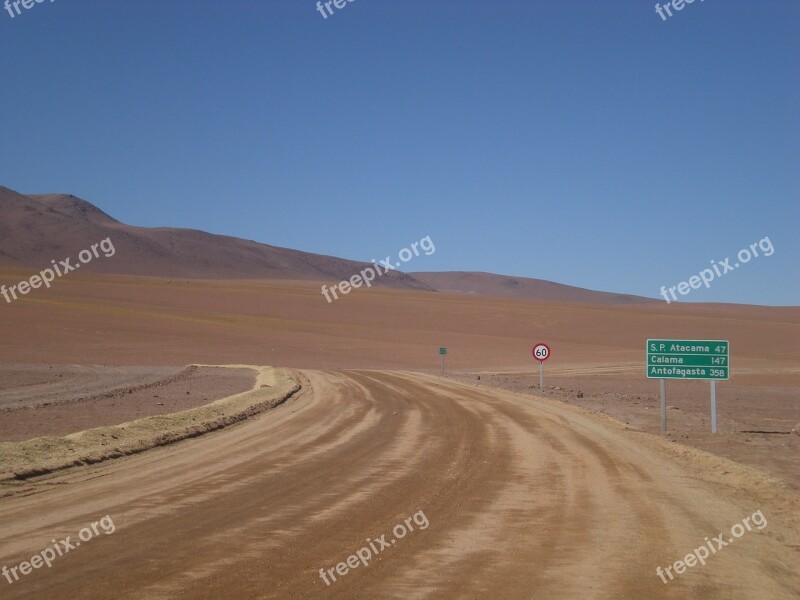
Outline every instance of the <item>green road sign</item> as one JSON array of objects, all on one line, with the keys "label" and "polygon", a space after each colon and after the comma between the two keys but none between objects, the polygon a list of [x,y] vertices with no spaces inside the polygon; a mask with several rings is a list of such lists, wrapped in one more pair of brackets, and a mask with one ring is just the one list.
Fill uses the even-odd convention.
[{"label": "green road sign", "polygon": [[725,340],[672,340],[648,339],[646,348],[647,354],[646,370],[648,378],[694,379],[725,380],[729,379],[729,342]]},{"label": "green road sign", "polygon": [[442,355],[446,355],[447,351],[446,347],[440,347],[439,350],[439,354]]}]

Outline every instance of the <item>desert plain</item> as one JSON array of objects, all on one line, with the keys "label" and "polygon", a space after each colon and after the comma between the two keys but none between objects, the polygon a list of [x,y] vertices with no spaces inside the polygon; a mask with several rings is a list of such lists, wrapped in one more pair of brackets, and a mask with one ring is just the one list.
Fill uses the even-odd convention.
[{"label": "desert plain", "polygon": [[[153,277],[76,273],[47,290],[3,307],[0,323],[0,449],[39,436],[59,436],[197,408],[255,387],[254,365],[281,367],[300,387],[286,399],[245,419],[177,441],[59,469],[8,476],[0,484],[0,563],[12,566],[107,514],[117,528],[3,589],[8,598],[795,598],[798,590],[798,420],[800,309],[718,304],[582,303],[386,288],[360,289],[327,304],[316,281]],[[660,433],[658,381],[644,378],[645,339],[728,339],[731,346],[731,379],[717,384],[719,433],[710,434],[708,382],[668,381],[668,432]],[[670,566],[722,531],[732,540],[707,561],[663,582],[655,568]],[[542,391],[530,346],[540,340],[552,347]],[[733,540],[728,529],[759,510],[769,524]],[[353,567],[346,559],[388,532],[386,549]],[[397,536],[395,525],[422,511],[430,525]],[[25,269],[3,269],[4,281],[25,277]],[[448,347],[443,375],[438,347]]]}]

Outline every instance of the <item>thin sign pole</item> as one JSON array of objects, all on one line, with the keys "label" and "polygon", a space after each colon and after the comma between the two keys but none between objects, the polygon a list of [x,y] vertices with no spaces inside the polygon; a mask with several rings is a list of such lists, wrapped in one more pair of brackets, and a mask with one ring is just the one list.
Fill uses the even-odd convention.
[{"label": "thin sign pole", "polygon": [[662,378],[660,381],[661,410],[661,428],[662,432],[666,432],[667,430],[666,398],[666,380]]},{"label": "thin sign pole", "polygon": [[540,367],[540,391],[543,392],[543,361],[539,361]]},{"label": "thin sign pole", "polygon": [[712,433],[717,433],[717,420],[716,401],[716,397],[715,380],[711,379],[711,429]]},{"label": "thin sign pole", "polygon": [[532,356],[539,362],[540,368],[540,392],[543,392],[543,367],[544,361],[550,357],[550,349],[548,345],[544,343],[537,343],[532,349]]},{"label": "thin sign pole", "polygon": [[441,374],[444,375],[445,363],[445,356],[442,352],[441,357]]}]

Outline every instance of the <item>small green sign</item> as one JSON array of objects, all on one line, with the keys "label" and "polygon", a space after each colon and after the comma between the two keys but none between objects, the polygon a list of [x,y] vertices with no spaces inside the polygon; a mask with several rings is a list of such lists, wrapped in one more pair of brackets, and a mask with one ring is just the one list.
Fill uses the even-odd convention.
[{"label": "small green sign", "polygon": [[439,354],[442,355],[446,355],[447,353],[447,348],[445,347],[440,347],[439,350]]},{"label": "small green sign", "polygon": [[729,379],[729,342],[725,340],[674,340],[648,339],[646,348],[647,354],[646,370],[648,378],[697,379],[714,379],[725,380]]}]

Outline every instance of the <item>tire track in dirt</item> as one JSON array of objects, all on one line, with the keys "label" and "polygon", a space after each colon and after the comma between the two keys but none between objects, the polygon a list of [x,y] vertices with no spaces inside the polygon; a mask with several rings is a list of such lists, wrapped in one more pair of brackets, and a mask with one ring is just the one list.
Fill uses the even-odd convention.
[{"label": "tire track in dirt", "polygon": [[[228,429],[138,455],[35,480],[0,502],[0,564],[13,565],[108,513],[119,528],[9,586],[0,580],[6,597],[180,599],[219,598],[623,598],[792,598],[798,582],[791,568],[798,563],[788,547],[797,543],[792,515],[797,499],[765,482],[739,481],[731,487],[704,476],[705,464],[679,460],[649,438],[606,419],[558,403],[465,386],[411,373],[302,371],[303,390],[279,407]],[[737,522],[760,507],[770,520],[767,530],[748,534],[703,567],[697,567],[664,586],[654,569],[680,559],[709,535]],[[331,568],[420,509],[431,526],[411,533],[364,566],[352,570],[327,588],[318,570]],[[748,491],[756,484],[769,489],[769,495]]]}]

